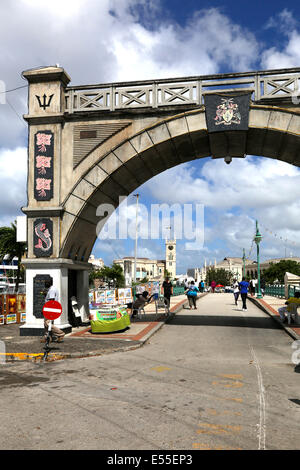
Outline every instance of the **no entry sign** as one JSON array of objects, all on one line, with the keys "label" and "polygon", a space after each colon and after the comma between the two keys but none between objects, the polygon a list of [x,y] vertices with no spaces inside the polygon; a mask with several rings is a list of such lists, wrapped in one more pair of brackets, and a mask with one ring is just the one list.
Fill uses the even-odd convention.
[{"label": "no entry sign", "polygon": [[60,303],[54,300],[50,300],[44,304],[43,310],[43,314],[46,319],[50,320],[54,320],[60,317],[60,316],[62,312],[62,307]]}]

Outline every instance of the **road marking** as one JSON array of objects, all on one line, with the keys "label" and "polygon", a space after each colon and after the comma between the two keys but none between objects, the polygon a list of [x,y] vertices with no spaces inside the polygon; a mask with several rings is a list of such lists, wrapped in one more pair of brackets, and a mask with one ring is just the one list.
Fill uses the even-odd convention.
[{"label": "road marking", "polygon": [[244,386],[244,384],[242,382],[238,381],[233,381],[232,383],[228,383],[223,381],[214,381],[213,380],[212,385],[216,385],[223,386],[227,388],[239,388]]},{"label": "road marking", "polygon": [[214,447],[209,447],[209,445],[204,443],[200,443],[196,442],[197,443],[193,443],[192,446],[194,449],[205,450],[244,450],[241,448],[234,448],[225,446],[225,447],[220,446]]},{"label": "road marking", "polygon": [[219,397],[215,397],[216,400],[223,400],[234,401],[239,403],[243,403],[243,399],[241,398],[229,398]]},{"label": "road marking", "polygon": [[239,412],[230,411],[232,410],[227,410],[219,411],[215,409],[208,409],[206,410],[207,414],[215,416],[218,415],[231,415],[240,416],[243,414]]},{"label": "road marking", "polygon": [[258,437],[259,443],[258,450],[266,450],[266,410],[265,393],[265,389],[263,383],[262,374],[260,366],[257,358],[253,348],[251,346],[250,349],[256,369],[257,373],[258,384],[259,392],[259,414],[260,418],[258,426]]},{"label": "road marking", "polygon": [[198,435],[199,434],[207,434],[211,435],[226,434],[239,433],[241,429],[241,426],[237,425],[223,425],[207,423],[202,423],[198,424],[205,429],[200,429],[196,431]]},{"label": "road marking", "polygon": [[155,370],[157,372],[162,372],[167,370],[171,370],[170,368],[163,366],[158,366],[151,368],[151,370]]}]

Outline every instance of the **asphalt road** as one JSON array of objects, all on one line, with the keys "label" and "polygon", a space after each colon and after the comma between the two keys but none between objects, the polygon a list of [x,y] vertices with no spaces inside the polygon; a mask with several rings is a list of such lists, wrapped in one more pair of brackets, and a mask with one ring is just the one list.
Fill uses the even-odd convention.
[{"label": "asphalt road", "polygon": [[0,449],[107,449],[111,450],[154,449],[206,450],[241,449],[299,449],[300,390],[299,383],[299,370],[292,362],[292,339],[268,316],[249,302],[247,313],[234,306],[232,294],[210,294],[198,301],[198,310],[183,310],[151,338],[149,343],[135,350],[82,359],[71,359],[47,363],[12,363],[0,364]]}]

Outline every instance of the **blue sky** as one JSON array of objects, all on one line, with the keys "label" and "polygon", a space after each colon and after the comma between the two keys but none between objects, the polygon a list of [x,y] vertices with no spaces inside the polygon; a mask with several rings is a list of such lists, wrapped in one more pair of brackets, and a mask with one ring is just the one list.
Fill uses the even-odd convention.
[{"label": "blue sky", "polygon": [[[48,3],[37,0],[11,0],[0,4],[1,29],[0,80],[4,81],[7,90],[26,84],[20,75],[23,70],[43,65],[60,64],[72,78],[71,85],[117,81],[174,77],[300,66],[300,20],[298,4],[291,1],[266,1],[262,2],[173,0],[54,0]],[[243,247],[249,254],[256,217],[260,222],[264,239],[262,246],[262,258],[281,257],[286,253],[300,256],[300,193],[300,174],[297,168],[271,159],[247,156],[245,160],[238,160],[227,166],[224,162],[205,159],[178,166],[153,178],[137,190],[140,194],[140,200],[149,210],[151,204],[160,203],[200,203],[204,205],[205,225],[205,244],[198,250],[186,250],[188,240],[178,241],[178,273],[184,272],[187,268],[201,265],[204,260],[220,260],[225,256],[241,256]],[[7,225],[20,213],[20,207],[26,205],[27,127],[21,116],[26,113],[27,97],[25,88],[6,94],[6,104],[0,104],[0,225]],[[99,239],[94,246],[94,254],[103,258],[108,265],[118,256],[133,255],[134,241],[130,239],[111,242]],[[164,258],[164,240],[139,240],[139,256]],[[135,207],[131,207],[127,218],[132,221]],[[134,199],[129,196],[128,205],[134,204]]]}]

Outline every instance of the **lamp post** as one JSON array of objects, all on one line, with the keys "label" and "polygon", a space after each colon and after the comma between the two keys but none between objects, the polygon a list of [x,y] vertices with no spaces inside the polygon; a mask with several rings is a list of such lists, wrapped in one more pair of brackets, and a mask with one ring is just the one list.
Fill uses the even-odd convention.
[{"label": "lamp post", "polygon": [[244,279],[246,277],[245,274],[245,264],[246,258],[245,253],[245,249],[243,249],[243,258],[242,256],[243,264],[243,275]]},{"label": "lamp post", "polygon": [[134,281],[136,284],[136,272],[137,254],[137,248],[138,230],[138,208],[139,194],[135,194],[134,197],[136,197],[136,222],[135,245],[135,249],[134,266]]},{"label": "lamp post", "polygon": [[258,226],[258,221],[256,221],[256,233],[254,239],[255,244],[256,242],[257,248],[257,263],[258,281],[258,285],[257,298],[262,298],[260,283],[260,267],[259,248],[259,243],[261,242],[262,238],[262,236],[259,231]]}]

